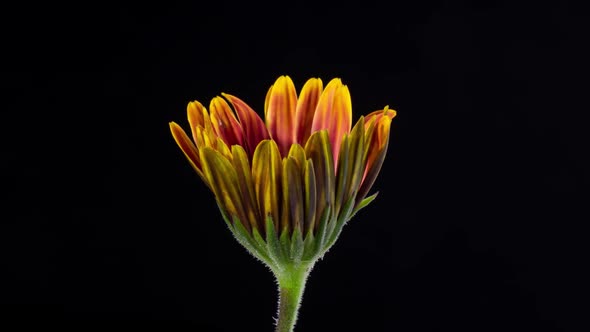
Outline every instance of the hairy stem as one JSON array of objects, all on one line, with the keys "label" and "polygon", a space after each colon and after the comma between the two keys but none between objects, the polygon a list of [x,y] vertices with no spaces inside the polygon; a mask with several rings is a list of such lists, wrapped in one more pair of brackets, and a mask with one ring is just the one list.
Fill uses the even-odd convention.
[{"label": "hairy stem", "polygon": [[276,273],[279,289],[279,294],[278,315],[276,328],[275,332],[292,332],[296,322],[307,278],[312,268],[312,264],[299,264],[295,266],[288,266],[280,272]]}]

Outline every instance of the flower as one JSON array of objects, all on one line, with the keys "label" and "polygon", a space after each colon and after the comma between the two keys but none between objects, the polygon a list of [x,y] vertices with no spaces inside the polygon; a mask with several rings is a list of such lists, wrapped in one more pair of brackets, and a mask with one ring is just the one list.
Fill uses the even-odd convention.
[{"label": "flower", "polygon": [[176,122],[169,123],[172,135],[196,172],[214,194],[224,220],[236,238],[249,252],[267,265],[276,276],[279,287],[279,309],[276,332],[293,331],[306,280],[315,263],[336,241],[344,225],[359,210],[371,202],[377,194],[366,197],[381,168],[388,146],[390,125],[397,112],[386,107],[362,117],[352,126],[352,104],[348,87],[338,79],[332,79],[324,88],[321,79],[311,78],[306,82],[298,96],[291,78],[281,75],[268,91],[264,106],[264,121],[242,100],[228,93],[211,99],[209,111],[198,101],[189,102],[187,109],[192,140]]},{"label": "flower", "polygon": [[[334,243],[344,224],[357,211],[372,201],[377,194],[366,197],[379,172],[387,150],[391,120],[397,113],[387,107],[360,118],[352,128],[352,105],[348,87],[337,78],[331,80],[324,88],[320,78],[309,78],[297,96],[293,81],[287,76],[280,76],[268,91],[264,106],[264,122],[255,111],[239,98],[225,93],[210,100],[209,113],[199,101],[189,102],[187,109],[192,140],[178,124],[171,122],[170,127],[173,137],[199,176],[214,194],[223,216],[235,236],[256,256],[275,269],[284,260],[310,260],[321,255]],[[280,248],[267,249],[275,240]]]}]

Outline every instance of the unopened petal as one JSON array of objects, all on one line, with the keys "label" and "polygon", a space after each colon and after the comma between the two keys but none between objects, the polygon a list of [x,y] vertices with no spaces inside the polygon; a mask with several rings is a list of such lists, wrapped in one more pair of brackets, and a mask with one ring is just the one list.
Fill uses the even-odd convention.
[{"label": "unopened petal", "polygon": [[281,223],[281,232],[291,232],[296,229],[302,232],[304,213],[302,170],[296,160],[292,157],[283,158],[282,181],[283,205]]},{"label": "unopened petal", "polygon": [[313,234],[313,231],[316,225],[317,197],[316,183],[316,179],[315,172],[312,159],[306,160],[303,177],[304,179],[304,235]]},{"label": "unopened petal", "polygon": [[361,116],[350,133],[345,135],[341,145],[338,164],[336,168],[336,194],[334,212],[339,214],[346,203],[357,193],[366,168],[364,143],[365,139],[364,134],[364,118]]},{"label": "unopened petal", "polygon": [[260,212],[263,218],[272,217],[275,225],[275,229],[278,229],[279,218],[280,214],[280,209],[279,205],[281,192],[280,193],[281,171],[282,165],[279,151],[275,141],[271,140],[262,140],[254,152],[252,163],[252,176],[254,184]]},{"label": "unopened petal", "polygon": [[209,183],[211,188],[217,199],[232,216],[236,216],[247,230],[251,229],[250,225],[247,219],[242,200],[239,183],[237,176],[236,171],[230,161],[219,152],[209,147],[206,147],[200,150],[200,156],[203,163],[203,172]]},{"label": "unopened petal", "polygon": [[252,177],[251,170],[247,154],[243,147],[235,144],[232,148],[232,163],[236,171],[237,178],[244,205],[246,215],[250,224],[253,228],[257,228],[260,232],[264,232],[264,223],[258,212],[258,205],[256,199],[256,194]]},{"label": "unopened petal", "polygon": [[375,151],[381,150],[386,143],[389,137],[389,133],[391,121],[396,115],[395,111],[390,109],[386,106],[383,110],[376,111],[369,114],[365,117],[365,143],[366,141],[365,152],[367,156],[367,163],[370,164],[376,157],[369,157],[369,154],[375,154]]},{"label": "unopened petal", "polygon": [[372,124],[371,126],[370,135],[367,139],[366,143],[368,147],[368,150],[366,158],[366,167],[358,194],[357,199],[357,203],[367,195],[379,173],[386,155],[388,146],[390,129],[392,118],[396,116],[395,111],[386,108],[381,115],[377,114],[374,119],[370,120]]},{"label": "unopened petal", "polygon": [[340,209],[344,203],[344,197],[348,190],[350,180],[350,172],[352,165],[350,146],[350,138],[348,134],[345,134],[340,147],[340,151],[338,155],[338,161],[336,169],[335,180],[335,196],[333,213],[337,216],[340,211]]},{"label": "unopened petal", "polygon": [[316,212],[316,216],[322,216],[327,207],[331,208],[334,201],[335,181],[334,166],[330,141],[326,130],[322,130],[312,134],[309,139],[305,147],[306,156],[312,160],[315,172],[317,200]]},{"label": "unopened petal", "polygon": [[349,170],[350,179],[346,194],[344,195],[343,200],[345,202],[357,193],[363,177],[366,165],[364,122],[364,118],[361,116],[351,131],[350,136],[350,143],[349,147],[350,151],[350,157],[351,166]]},{"label": "unopened petal", "polygon": [[368,124],[372,121],[374,121],[379,122],[382,117],[385,116],[391,119],[393,119],[397,114],[396,110],[391,109],[387,106],[382,110],[380,110],[374,111],[368,114],[364,117],[365,119],[365,128],[367,128]]},{"label": "unopened petal", "polygon": [[297,163],[299,167],[303,168],[304,164],[306,160],[306,157],[304,148],[299,144],[293,144],[290,149],[288,155],[288,157],[290,157],[294,159]]}]

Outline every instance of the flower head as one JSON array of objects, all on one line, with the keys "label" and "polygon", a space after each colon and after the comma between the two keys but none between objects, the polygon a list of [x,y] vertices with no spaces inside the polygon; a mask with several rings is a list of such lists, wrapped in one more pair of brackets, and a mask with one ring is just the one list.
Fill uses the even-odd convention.
[{"label": "flower head", "polygon": [[387,150],[391,121],[397,113],[387,107],[362,117],[352,127],[352,104],[348,87],[338,79],[332,79],[324,88],[321,80],[317,78],[308,79],[298,95],[292,80],[287,76],[280,76],[269,89],[264,103],[264,121],[243,100],[226,93],[210,101],[209,111],[198,101],[189,102],[187,109],[192,138],[175,122],[169,123],[173,137],[197,173],[214,194],[222,214],[237,239],[253,254],[275,270],[285,261],[311,261],[324,254],[336,240],[344,224],[360,209],[372,201],[377,194],[366,197],[379,172]]}]

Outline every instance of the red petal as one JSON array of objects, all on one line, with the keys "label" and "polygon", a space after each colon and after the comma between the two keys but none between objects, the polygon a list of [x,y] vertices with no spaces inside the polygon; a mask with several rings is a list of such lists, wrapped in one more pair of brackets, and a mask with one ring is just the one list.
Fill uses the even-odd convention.
[{"label": "red petal", "polygon": [[243,144],[243,136],[242,129],[228,103],[222,97],[216,97],[211,100],[210,107],[212,124],[217,135],[221,137],[228,146],[231,146],[236,144],[241,145]]},{"label": "red petal", "polygon": [[236,111],[237,115],[243,131],[245,148],[251,158],[258,144],[263,140],[269,138],[269,134],[262,120],[255,111],[240,99],[229,94],[223,93],[222,95],[229,100]]}]

